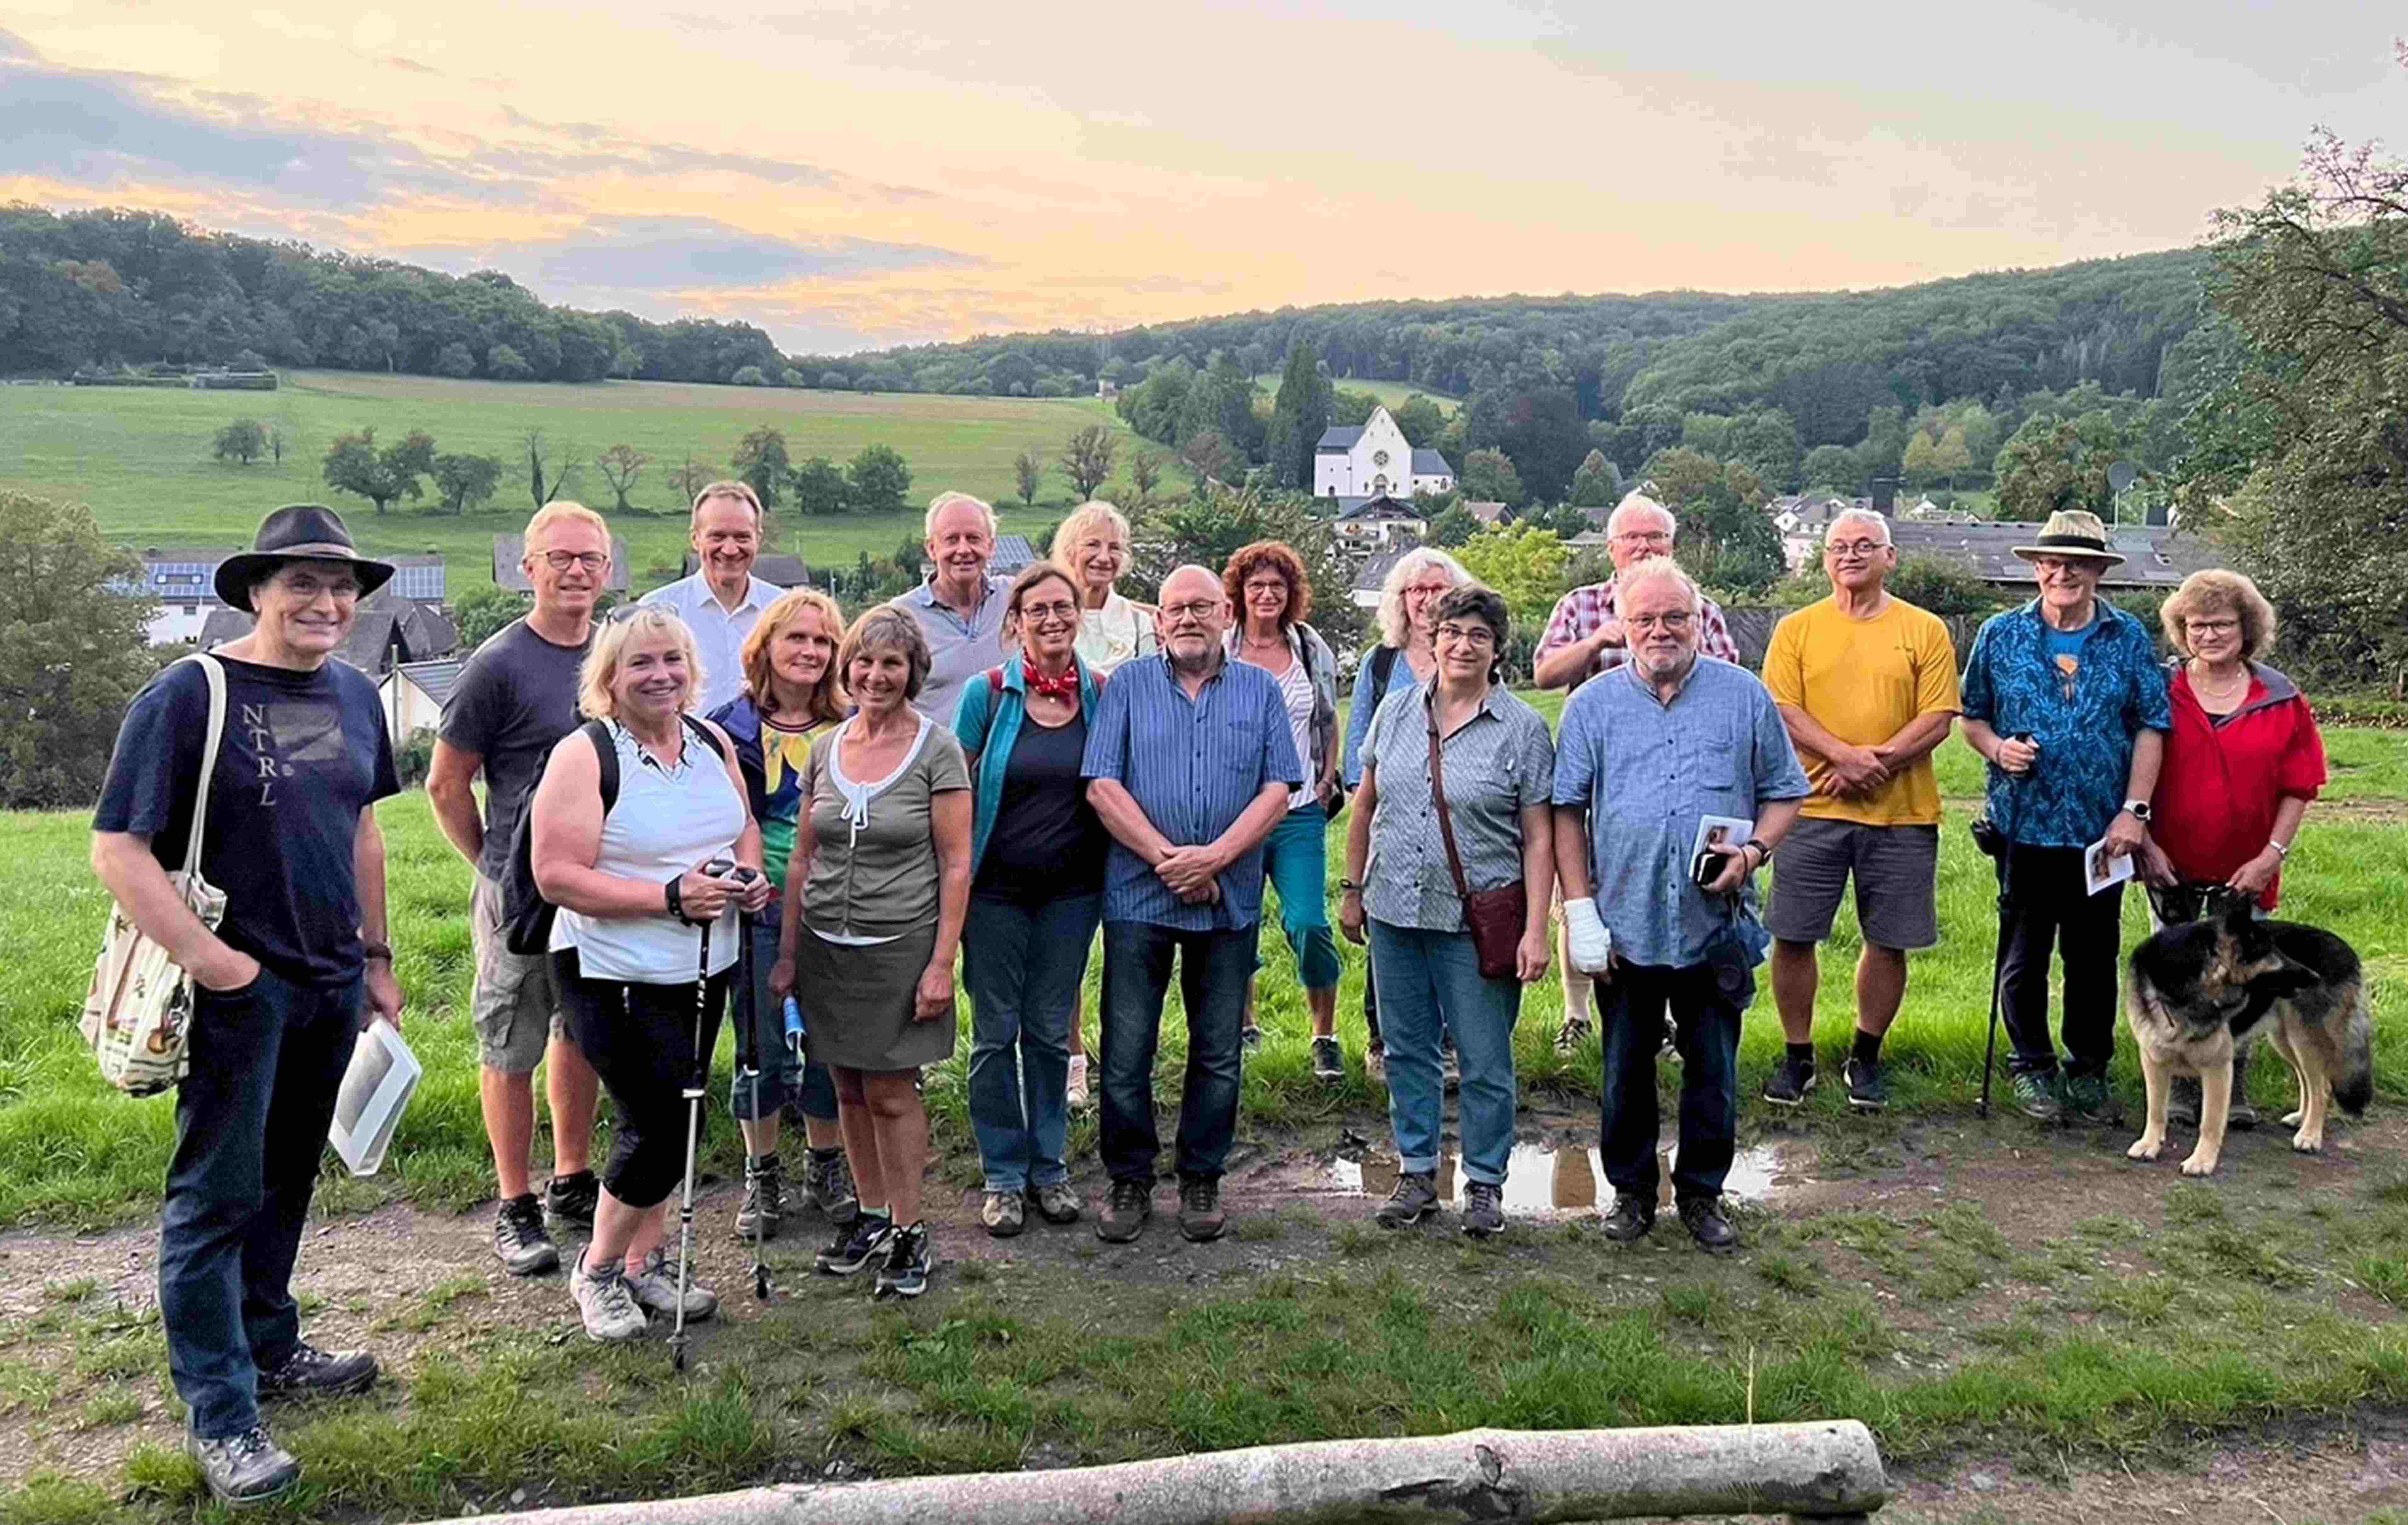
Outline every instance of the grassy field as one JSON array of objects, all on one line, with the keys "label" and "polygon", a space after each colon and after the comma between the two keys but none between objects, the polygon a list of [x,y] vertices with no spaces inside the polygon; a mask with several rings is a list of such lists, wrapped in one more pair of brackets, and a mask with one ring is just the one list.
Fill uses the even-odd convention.
[{"label": "grassy field", "polygon": [[[1393,410],[1417,392],[1438,405],[1442,415],[1452,416],[1460,405],[1460,398],[1404,382],[1339,378],[1332,383],[1336,388],[1370,395],[1378,402]],[[1281,373],[1273,372],[1255,377],[1255,380],[1268,395],[1275,395],[1283,377]]]},{"label": "grassy field", "polygon": [[[1096,401],[993,399],[614,382],[573,387],[329,372],[295,372],[276,393],[96,388],[0,387],[0,486],[91,505],[105,531],[134,548],[246,545],[262,514],[283,502],[323,501],[337,506],[367,550],[444,553],[453,594],[489,581],[492,535],[520,530],[531,509],[520,441],[528,428],[542,428],[557,452],[572,446],[587,461],[563,494],[608,510],[614,497],[591,461],[598,451],[624,442],[653,457],[630,496],[638,514],[612,516],[628,541],[638,590],[670,578],[686,544],[682,506],[666,476],[689,456],[724,468],[741,435],[763,422],[782,429],[795,461],[824,454],[842,463],[870,443],[892,445],[910,462],[915,504],[952,487],[997,502],[1006,532],[1032,532],[1056,521],[1068,507],[1069,484],[1050,463],[1075,430],[1103,420],[1124,434],[1122,491],[1134,437]],[[506,462],[502,489],[478,512],[453,517],[430,499],[378,516],[366,500],[336,492],[322,480],[320,464],[332,439],[366,425],[389,441],[423,428],[445,452],[491,453]],[[800,553],[812,564],[851,564],[864,549],[883,557],[922,523],[917,508],[904,516],[776,517],[770,549]],[[283,434],[284,460],[243,466],[212,460],[211,442],[222,424],[250,416]],[[1031,448],[1050,465],[1036,511],[1017,506],[1012,460]]]}]

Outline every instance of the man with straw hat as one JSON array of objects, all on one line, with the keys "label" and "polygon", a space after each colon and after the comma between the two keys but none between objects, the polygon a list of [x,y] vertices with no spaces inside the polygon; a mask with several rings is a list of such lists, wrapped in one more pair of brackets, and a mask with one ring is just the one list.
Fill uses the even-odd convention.
[{"label": "man with straw hat", "polygon": [[[2113,1123],[2120,1117],[2107,1088],[2117,1002],[2121,883],[2092,892],[2084,849],[2101,841],[2106,858],[2126,857],[2142,844],[2172,716],[2166,681],[2147,626],[2096,596],[2102,575],[2124,561],[2097,516],[2078,510],[2055,512],[2033,542],[2013,550],[2035,568],[2038,597],[1983,624],[1969,657],[1962,686],[1965,739],[1988,762],[1987,816],[2001,840],[2002,926],[1999,995],[2013,1049],[2010,1069],[2017,1107],[2036,1119]],[[2063,1068],[2046,1019],[2051,948],[2063,960]]]}]

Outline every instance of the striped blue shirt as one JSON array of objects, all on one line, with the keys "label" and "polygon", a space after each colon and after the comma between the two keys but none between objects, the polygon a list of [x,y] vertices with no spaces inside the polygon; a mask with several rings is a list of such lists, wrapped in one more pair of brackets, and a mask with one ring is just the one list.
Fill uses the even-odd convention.
[{"label": "striped blue shirt", "polygon": [[[1166,656],[1128,661],[1115,670],[1094,712],[1082,770],[1088,779],[1113,779],[1126,789],[1154,829],[1175,846],[1204,846],[1226,832],[1269,782],[1297,785],[1303,781],[1278,682],[1260,668],[1226,660],[1192,702],[1174,676]],[[1237,860],[1220,877],[1222,898],[1216,905],[1182,904],[1145,862],[1115,839],[1111,849],[1105,893],[1105,919],[1140,921],[1186,931],[1226,930],[1253,925],[1261,912],[1264,852],[1260,846]]]}]

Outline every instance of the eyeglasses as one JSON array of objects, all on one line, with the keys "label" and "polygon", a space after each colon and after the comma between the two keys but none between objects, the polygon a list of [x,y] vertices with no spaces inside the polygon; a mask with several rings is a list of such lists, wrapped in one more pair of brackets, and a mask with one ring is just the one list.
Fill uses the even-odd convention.
[{"label": "eyeglasses", "polygon": [[566,571],[573,565],[580,566],[590,572],[599,572],[608,566],[610,558],[607,552],[574,552],[563,550],[552,550],[543,553],[546,563],[554,571]]},{"label": "eyeglasses", "polygon": [[1624,624],[1641,631],[1661,629],[1670,634],[1686,629],[1692,621],[1693,615],[1684,611],[1676,611],[1661,615],[1641,615],[1625,617]]},{"label": "eyeglasses", "polygon": [[1660,531],[1626,531],[1612,535],[1611,540],[1617,544],[1670,545],[1674,538],[1672,534]]},{"label": "eyeglasses", "polygon": [[1162,615],[1174,623],[1191,620],[1200,622],[1212,617],[1220,609],[1220,602],[1216,599],[1163,605]]},{"label": "eyeglasses", "polygon": [[1834,558],[1842,560],[1868,558],[1887,548],[1886,543],[1868,540],[1846,542],[1833,542],[1828,545],[1828,549]]},{"label": "eyeglasses", "polygon": [[1458,642],[1480,647],[1494,647],[1497,639],[1495,632],[1485,625],[1464,626],[1451,621],[1440,625],[1435,634],[1439,640]]},{"label": "eyeglasses", "polygon": [[1020,611],[1021,619],[1029,622],[1077,620],[1079,612],[1075,605],[1068,602],[1050,602],[1025,605]]},{"label": "eyeglasses", "polygon": [[2228,634],[2240,630],[2240,621],[2233,619],[2189,619],[2185,621],[2187,632],[2193,635],[2214,634]]}]

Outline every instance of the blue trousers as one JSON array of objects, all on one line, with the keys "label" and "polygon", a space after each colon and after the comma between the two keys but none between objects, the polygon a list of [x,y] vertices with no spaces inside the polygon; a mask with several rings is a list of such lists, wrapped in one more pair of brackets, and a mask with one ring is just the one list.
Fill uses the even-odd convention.
[{"label": "blue trousers", "polygon": [[1714,961],[1685,967],[1615,964],[1611,978],[1598,983],[1602,1059],[1600,1151],[1605,1176],[1616,1190],[1641,1196],[1652,1205],[1659,1190],[1657,1064],[1668,1006],[1676,1026],[1675,1046],[1683,1060],[1677,1151],[1672,1176],[1676,1200],[1719,1197],[1734,1154],[1737,1108],[1737,1052],[1742,1017],[1754,995],[1753,969],[1741,955],[1726,951]]},{"label": "blue trousers", "polygon": [[1326,891],[1326,812],[1316,803],[1289,811],[1274,827],[1265,842],[1265,873],[1271,888],[1278,892],[1283,930],[1297,960],[1300,983],[1308,990],[1333,990],[1340,981],[1341,966],[1327,915]]},{"label": "blue trousers", "polygon": [[288,1358],[299,1341],[299,1314],[289,1285],[342,1076],[354,1051],[364,994],[359,979],[328,990],[295,986],[264,969],[252,986],[223,995],[198,990],[190,1033],[190,1071],[177,1093],[177,1142],[167,1174],[159,1253],[160,1304],[173,1385],[191,1411],[191,1431],[206,1440],[236,1435],[257,1423],[256,1375]]},{"label": "blue trousers", "polygon": [[1371,961],[1382,992],[1391,1121],[1403,1172],[1430,1173],[1438,1170],[1443,1090],[1440,1051],[1441,1032],[1452,1029],[1461,1069],[1459,1105],[1464,1176],[1470,1181],[1502,1185],[1512,1147],[1517,1089],[1512,1041],[1523,990],[1517,979],[1491,980],[1481,976],[1471,933],[1403,928],[1374,919],[1368,926]]},{"label": "blue trousers", "polygon": [[1090,947],[1101,914],[1101,893],[1088,893],[1032,905],[974,893],[968,907],[964,941],[965,974],[972,1006],[968,1098],[973,1131],[981,1154],[987,1191],[1015,1192],[1067,1181],[1068,1037]]},{"label": "blue trousers", "polygon": [[1177,1138],[1176,1169],[1182,1177],[1219,1178],[1234,1138],[1240,1087],[1244,996],[1255,962],[1258,924],[1228,930],[1183,931],[1143,922],[1106,920],[1102,989],[1100,1153],[1111,1178],[1153,1184],[1160,1147],[1154,1112],[1153,1077],[1163,1005],[1176,959],[1188,1027],[1188,1050]]},{"label": "blue trousers", "polygon": [[[791,1096],[807,1118],[834,1123],[838,1115],[833,1079],[824,1065],[798,1059],[785,1043],[782,1004],[769,999],[769,976],[778,953],[780,935],[775,902],[769,909],[749,924],[748,934],[752,940],[752,978],[750,985],[731,976],[733,1014],[739,1034],[751,1023],[760,1067],[758,1076],[749,1080],[742,1069],[743,1049],[738,1047],[737,1071],[731,1081],[730,1110],[735,1118],[745,1122],[776,1117]],[[808,1023],[808,992],[796,992],[806,1006]]]}]

